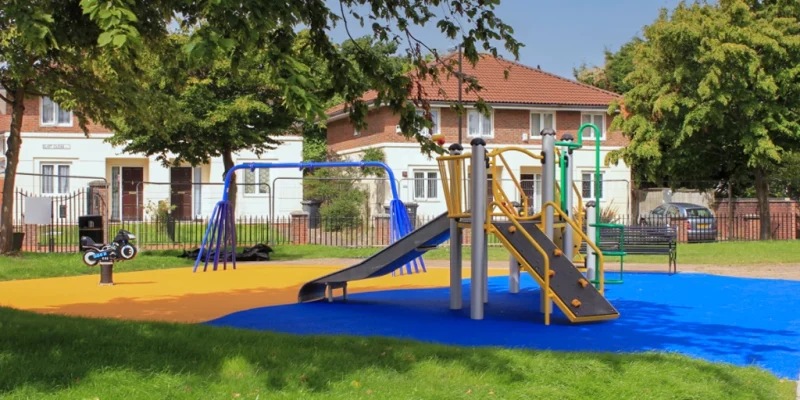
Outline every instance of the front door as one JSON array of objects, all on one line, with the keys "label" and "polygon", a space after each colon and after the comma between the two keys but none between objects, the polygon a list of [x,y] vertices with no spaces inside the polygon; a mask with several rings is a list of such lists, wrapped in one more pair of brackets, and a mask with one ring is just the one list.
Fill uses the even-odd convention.
[{"label": "front door", "polygon": [[175,219],[180,220],[190,220],[192,217],[192,167],[174,167],[170,169],[171,185],[171,194],[170,201],[172,206],[175,207],[172,213]]},{"label": "front door", "polygon": [[122,193],[122,214],[123,220],[129,221],[134,220],[142,220],[143,216],[143,167],[122,167],[121,179]]}]

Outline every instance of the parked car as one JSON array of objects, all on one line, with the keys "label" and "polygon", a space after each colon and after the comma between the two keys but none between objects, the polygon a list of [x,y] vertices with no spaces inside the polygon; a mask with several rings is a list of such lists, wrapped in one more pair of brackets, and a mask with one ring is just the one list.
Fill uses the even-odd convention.
[{"label": "parked car", "polygon": [[691,242],[710,241],[716,241],[717,237],[717,223],[716,218],[713,213],[709,208],[699,205],[688,203],[665,203],[651,211],[649,215],[642,220],[646,225],[674,225],[673,218],[686,218],[687,240]]}]

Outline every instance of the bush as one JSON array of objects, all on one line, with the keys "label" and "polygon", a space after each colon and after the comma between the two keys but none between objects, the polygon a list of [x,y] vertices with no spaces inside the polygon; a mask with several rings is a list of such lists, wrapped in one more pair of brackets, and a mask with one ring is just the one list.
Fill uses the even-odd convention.
[{"label": "bush", "polygon": [[322,205],[320,209],[320,213],[322,218],[323,229],[330,231],[339,231],[349,228],[356,228],[362,225],[362,219],[363,205],[366,199],[366,195],[362,190],[352,189],[354,190],[344,191],[334,200]]}]

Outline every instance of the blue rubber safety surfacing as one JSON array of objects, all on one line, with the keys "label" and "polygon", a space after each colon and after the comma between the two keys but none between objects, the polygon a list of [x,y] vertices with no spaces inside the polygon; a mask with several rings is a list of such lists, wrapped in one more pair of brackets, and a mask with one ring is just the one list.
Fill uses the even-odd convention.
[{"label": "blue rubber safety surfacing", "polygon": [[455,345],[516,347],[565,351],[637,352],[646,351],[675,352],[715,362],[760,366],[783,378],[796,379],[800,368],[800,282],[792,281],[738,278],[686,273],[671,276],[653,273],[627,273],[623,285],[608,285],[606,296],[620,312],[621,318],[612,321],[573,325],[558,311],[554,312],[552,324],[544,327],[542,314],[538,313],[539,290],[531,278],[523,274],[520,294],[508,294],[508,277],[490,277],[490,294],[483,321],[469,320],[468,283],[464,285],[465,300],[463,310],[449,311],[448,289],[394,290],[350,295],[347,302],[321,302],[259,308],[235,313],[207,322],[211,325],[256,329],[298,334],[341,334],[367,336],[384,336]]}]

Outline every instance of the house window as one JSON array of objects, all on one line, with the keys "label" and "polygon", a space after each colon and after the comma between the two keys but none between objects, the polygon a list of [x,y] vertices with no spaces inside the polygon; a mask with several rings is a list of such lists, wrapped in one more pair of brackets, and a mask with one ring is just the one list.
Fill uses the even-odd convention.
[{"label": "house window", "polygon": [[543,129],[551,129],[555,130],[555,114],[552,112],[543,112],[535,111],[531,113],[531,124],[530,122],[531,129],[530,133],[532,138],[541,138],[540,134]]},{"label": "house window", "polygon": [[[431,118],[433,125],[431,128],[423,128],[420,132],[421,135],[425,137],[429,137],[440,133],[440,110],[436,108],[430,108]],[[424,118],[425,114],[425,110],[416,110],[416,114]]]},{"label": "house window", "polygon": [[[595,176],[595,172],[591,171],[583,171],[582,174],[581,184],[582,192],[582,198],[588,199],[595,198],[595,194],[594,192],[595,186],[593,180]],[[604,184],[603,179],[603,173],[601,172],[599,176],[599,198],[603,199],[603,188]]]},{"label": "house window", "polygon": [[[581,124],[592,123],[598,127],[601,130],[600,135],[600,140],[606,140],[605,113],[582,113],[581,118]],[[591,128],[583,129],[583,138],[589,140],[594,140],[597,136],[595,130]]]},{"label": "house window", "polygon": [[245,189],[244,193],[247,195],[263,195],[269,193],[268,187],[269,183],[269,169],[263,168],[252,170],[246,169],[244,174],[245,182]]},{"label": "house window", "polygon": [[493,138],[493,113],[488,117],[477,110],[473,109],[468,112],[467,125],[468,137],[474,137]]},{"label": "house window", "polygon": [[64,109],[47,97],[43,97],[41,100],[40,117],[42,126],[72,126],[72,112]]},{"label": "house window", "polygon": [[423,200],[438,199],[438,172],[433,170],[418,170],[414,172],[414,198],[417,199]]},{"label": "house window", "polygon": [[[541,197],[542,193],[541,178],[541,174],[535,173],[537,174],[520,174],[520,184],[525,198],[526,198],[530,213],[534,213],[540,211],[541,207]],[[524,204],[521,200],[519,204]]]},{"label": "house window", "polygon": [[41,192],[44,194],[64,194],[69,192],[69,185],[70,165],[64,164],[43,163],[41,166]]}]

